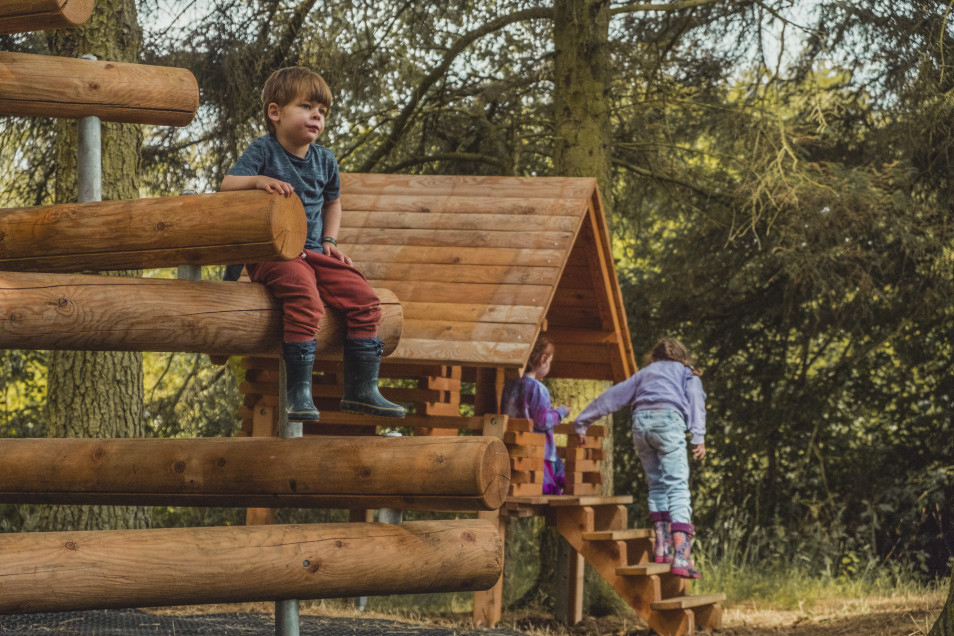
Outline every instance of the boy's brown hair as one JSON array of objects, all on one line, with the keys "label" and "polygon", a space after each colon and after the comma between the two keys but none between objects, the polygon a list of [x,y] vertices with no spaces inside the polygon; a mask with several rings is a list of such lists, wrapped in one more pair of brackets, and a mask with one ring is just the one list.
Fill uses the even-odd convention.
[{"label": "boy's brown hair", "polygon": [[332,96],[330,88],[320,74],[305,67],[295,66],[276,70],[268,77],[263,88],[262,97],[263,112],[267,130],[271,133],[276,132],[274,123],[268,118],[268,104],[275,103],[280,107],[284,107],[302,95],[307,99],[323,105],[330,109],[332,102]]}]

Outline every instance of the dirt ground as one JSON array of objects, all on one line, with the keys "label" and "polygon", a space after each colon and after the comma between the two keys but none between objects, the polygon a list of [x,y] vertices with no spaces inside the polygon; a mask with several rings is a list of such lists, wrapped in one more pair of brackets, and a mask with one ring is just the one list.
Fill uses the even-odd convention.
[{"label": "dirt ground", "polygon": [[[729,605],[725,611],[721,634],[727,636],[926,636],[946,601],[944,591],[931,594],[913,596],[873,597],[858,599],[830,599],[800,608],[780,610],[751,603]],[[524,613],[520,615],[505,613],[497,632],[525,634],[529,636],[649,636],[653,633],[635,615],[591,617],[572,627],[567,627],[540,613]],[[412,616],[393,614],[358,613],[350,609],[330,610],[326,606],[313,609],[304,608],[302,614],[314,613],[326,617],[338,615],[342,618],[386,619],[448,629],[452,633],[475,634],[467,616]],[[270,612],[273,606],[266,604],[256,604],[238,608],[254,612]],[[196,612],[197,607],[164,609],[170,613],[185,611]]]},{"label": "dirt ground", "polygon": [[[831,599],[792,609],[779,609],[756,603],[728,604],[721,633],[728,636],[926,636],[945,602],[945,593],[938,592],[933,594],[855,599]],[[335,602],[302,607],[301,632],[303,636],[379,636],[386,634],[417,636],[650,636],[652,632],[633,614],[588,618],[572,627],[562,625],[543,612],[506,613],[496,629],[475,630],[468,614],[427,615],[403,613],[359,612]],[[49,634],[53,636],[126,636],[145,634],[248,636],[274,633],[274,603],[157,608],[146,610],[117,610],[0,617],[0,632],[14,634]]]},{"label": "dirt ground", "polygon": [[[728,606],[723,617],[723,630],[718,633],[727,636],[925,636],[940,613],[946,594],[939,592],[931,595],[856,599],[831,599],[806,607],[790,610],[773,609],[750,603]],[[571,629],[541,617],[505,617],[501,626],[536,636],[648,636],[653,633],[634,616],[625,617],[617,616],[598,618],[589,617]]]}]

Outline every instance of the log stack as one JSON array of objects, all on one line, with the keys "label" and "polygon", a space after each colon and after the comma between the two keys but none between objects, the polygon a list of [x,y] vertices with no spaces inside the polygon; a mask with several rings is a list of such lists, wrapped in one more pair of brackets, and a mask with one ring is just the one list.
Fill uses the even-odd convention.
[{"label": "log stack", "polygon": [[[304,244],[304,216],[300,202],[255,191],[0,210],[0,348],[184,351],[273,356],[281,339],[281,307],[263,286],[253,284],[109,277],[77,272],[287,260],[298,256]],[[480,519],[411,522],[399,525],[363,523],[8,534],[0,536],[0,614],[168,605],[487,589],[501,578],[504,547],[496,524]],[[387,507],[492,511],[502,504],[509,486],[509,460],[499,439],[475,436],[454,438],[278,440],[272,439],[0,439],[0,501],[19,503]],[[198,85],[189,70],[0,52],[0,115],[98,119],[115,122],[184,126],[192,121],[198,106]],[[72,26],[89,18],[93,0],[8,0],[0,9],[0,34]],[[379,334],[389,351],[395,350],[401,335],[402,311],[395,295],[381,288],[384,318]],[[336,316],[329,314],[321,330],[322,356],[333,355],[345,332]],[[422,390],[459,396],[459,377]]]}]

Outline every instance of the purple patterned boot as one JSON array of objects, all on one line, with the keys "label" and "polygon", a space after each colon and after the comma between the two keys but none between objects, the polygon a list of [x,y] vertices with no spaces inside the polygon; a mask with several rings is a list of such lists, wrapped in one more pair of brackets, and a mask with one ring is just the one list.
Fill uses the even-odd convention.
[{"label": "purple patterned boot", "polygon": [[694,531],[692,524],[674,522],[670,525],[673,538],[673,546],[674,552],[671,571],[673,575],[691,579],[701,579],[701,572],[695,568],[691,555],[691,548],[692,538]]},{"label": "purple patterned boot", "polygon": [[673,560],[673,550],[672,535],[670,531],[670,515],[668,511],[654,511],[650,513],[650,519],[653,524],[655,540],[654,541],[654,558],[656,563],[671,563]]}]

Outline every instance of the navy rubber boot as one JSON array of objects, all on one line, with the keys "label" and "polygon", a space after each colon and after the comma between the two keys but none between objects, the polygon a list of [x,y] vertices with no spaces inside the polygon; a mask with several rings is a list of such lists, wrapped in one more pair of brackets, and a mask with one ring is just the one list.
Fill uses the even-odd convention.
[{"label": "navy rubber boot", "polygon": [[282,348],[286,371],[286,409],[289,421],[310,422],[319,420],[320,414],[313,401],[312,384],[312,378],[316,346],[316,340],[294,343],[283,343]]},{"label": "navy rubber boot", "polygon": [[379,392],[378,379],[383,346],[382,340],[376,338],[346,338],[344,342],[344,395],[340,403],[341,410],[354,413],[396,418],[404,418],[406,413],[404,408],[385,399]]}]

